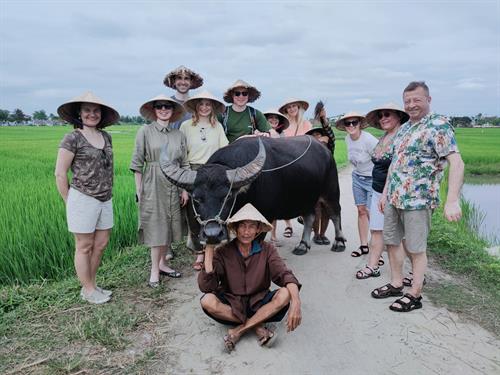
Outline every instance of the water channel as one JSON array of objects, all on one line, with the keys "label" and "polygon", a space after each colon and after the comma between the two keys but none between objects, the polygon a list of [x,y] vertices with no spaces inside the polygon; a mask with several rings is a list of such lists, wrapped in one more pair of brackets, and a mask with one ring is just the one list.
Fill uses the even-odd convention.
[{"label": "water channel", "polygon": [[483,220],[479,227],[479,231],[484,238],[490,241],[492,245],[500,245],[500,179],[488,180],[481,180],[473,178],[468,178],[464,184],[462,190],[462,196],[476,207],[481,213]]}]

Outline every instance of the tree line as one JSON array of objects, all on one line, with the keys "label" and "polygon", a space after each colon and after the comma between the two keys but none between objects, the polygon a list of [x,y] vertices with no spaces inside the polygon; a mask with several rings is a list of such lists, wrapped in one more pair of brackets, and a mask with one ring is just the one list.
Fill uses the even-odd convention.
[{"label": "tree line", "polygon": [[[30,115],[25,114],[21,109],[17,108],[11,112],[0,108],[0,124],[9,125],[63,125],[66,123],[56,115],[52,113],[48,114],[43,109],[35,111]],[[496,116],[486,116],[480,113],[475,116],[449,116],[451,123],[454,127],[492,126],[500,126],[500,117]],[[140,116],[132,116],[126,115],[124,116],[120,116],[120,123],[125,124],[145,124],[145,119]]]}]

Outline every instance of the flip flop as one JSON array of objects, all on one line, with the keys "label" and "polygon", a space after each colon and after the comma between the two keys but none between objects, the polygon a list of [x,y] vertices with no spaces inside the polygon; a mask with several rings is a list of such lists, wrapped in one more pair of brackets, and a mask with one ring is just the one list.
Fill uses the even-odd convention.
[{"label": "flip flop", "polygon": [[226,352],[229,353],[234,350],[235,350],[236,341],[234,339],[233,335],[228,334],[226,335],[225,335],[223,339],[224,341],[224,347]]},{"label": "flip flop", "polygon": [[258,340],[260,346],[264,346],[270,348],[276,340],[278,335],[277,334],[277,333],[272,331],[268,329],[269,333],[268,335],[261,337]]}]

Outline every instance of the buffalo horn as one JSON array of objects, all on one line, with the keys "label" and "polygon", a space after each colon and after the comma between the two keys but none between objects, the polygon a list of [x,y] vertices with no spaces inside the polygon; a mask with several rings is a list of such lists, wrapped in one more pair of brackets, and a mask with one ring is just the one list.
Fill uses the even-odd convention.
[{"label": "buffalo horn", "polygon": [[261,139],[259,139],[259,150],[257,155],[254,160],[253,160],[246,165],[238,168],[226,171],[227,177],[230,182],[232,182],[233,188],[239,188],[248,184],[258,177],[264,165],[266,158],[266,152],[263,143]]},{"label": "buffalo horn", "polygon": [[160,154],[160,168],[168,180],[173,184],[184,189],[188,190],[192,190],[193,186],[196,176],[197,172],[189,169],[181,168],[178,164],[174,162],[169,159],[166,145],[164,145]]}]

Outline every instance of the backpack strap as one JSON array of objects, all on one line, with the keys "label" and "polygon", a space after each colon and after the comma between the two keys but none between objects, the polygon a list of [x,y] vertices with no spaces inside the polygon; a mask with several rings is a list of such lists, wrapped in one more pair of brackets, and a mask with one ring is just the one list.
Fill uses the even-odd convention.
[{"label": "backpack strap", "polygon": [[229,106],[226,106],[223,115],[223,121],[222,125],[225,133],[227,135],[228,130],[227,127],[227,123],[229,115]]},{"label": "backpack strap", "polygon": [[247,106],[247,107],[249,111],[250,118],[252,129],[252,133],[250,134],[254,134],[256,129],[257,129],[256,124],[256,112],[255,108],[251,107],[252,106]]}]

